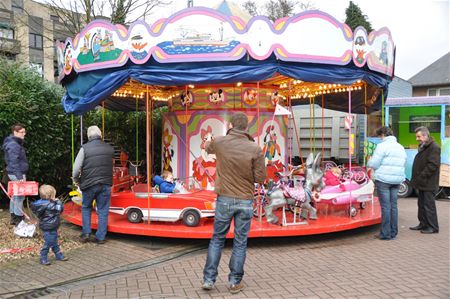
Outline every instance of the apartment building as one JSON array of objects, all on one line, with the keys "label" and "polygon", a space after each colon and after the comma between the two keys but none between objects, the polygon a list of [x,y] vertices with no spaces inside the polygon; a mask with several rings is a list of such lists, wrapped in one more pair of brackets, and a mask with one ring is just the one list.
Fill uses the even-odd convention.
[{"label": "apartment building", "polygon": [[55,40],[65,41],[66,38],[72,35],[67,29],[60,18],[48,5],[30,0],[0,0],[0,55],[7,57],[9,59],[19,61],[34,67],[44,78],[50,81],[55,81],[57,69],[57,65],[55,51]]}]

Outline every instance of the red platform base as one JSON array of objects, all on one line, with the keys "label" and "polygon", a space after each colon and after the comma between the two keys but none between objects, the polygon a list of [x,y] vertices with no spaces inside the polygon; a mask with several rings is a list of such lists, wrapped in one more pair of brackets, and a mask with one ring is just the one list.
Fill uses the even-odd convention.
[{"label": "red platform base", "polygon": [[[264,237],[273,237],[296,236],[320,234],[342,231],[378,224],[381,222],[381,212],[378,200],[375,198],[373,203],[368,201],[364,209],[358,209],[358,214],[354,217],[350,217],[348,213],[349,205],[343,205],[337,206],[322,202],[317,204],[318,216],[318,220],[309,220],[306,224],[302,224],[290,226],[284,226],[267,223],[264,216],[261,222],[255,217],[252,222],[249,237],[253,238]],[[210,239],[213,229],[213,219],[202,219],[199,226],[195,227],[189,227],[185,225],[180,221],[174,223],[170,222],[158,222],[130,223],[125,216],[110,213],[108,220],[108,231],[116,233],[162,237],[200,239]],[[63,215],[65,220],[76,225],[82,226],[81,213],[81,207],[71,202],[65,204],[65,209]],[[97,226],[97,215],[93,212],[92,219],[92,227],[94,230]],[[286,217],[288,222],[292,222],[294,213],[286,212]],[[233,225],[226,238],[233,238]],[[277,211],[276,214],[279,218],[281,223],[281,211]]]}]

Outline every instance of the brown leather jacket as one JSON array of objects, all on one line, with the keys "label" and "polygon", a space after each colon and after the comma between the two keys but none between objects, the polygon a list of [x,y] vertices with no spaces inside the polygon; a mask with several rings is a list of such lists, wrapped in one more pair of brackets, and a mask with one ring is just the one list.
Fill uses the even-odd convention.
[{"label": "brown leather jacket", "polygon": [[266,175],[265,160],[261,148],[256,144],[251,136],[245,131],[241,131],[234,129],[230,129],[226,136],[217,137],[206,146],[206,151],[210,154],[216,154],[216,169],[215,194],[242,199],[253,199],[255,187],[253,183],[260,183],[264,182]]}]

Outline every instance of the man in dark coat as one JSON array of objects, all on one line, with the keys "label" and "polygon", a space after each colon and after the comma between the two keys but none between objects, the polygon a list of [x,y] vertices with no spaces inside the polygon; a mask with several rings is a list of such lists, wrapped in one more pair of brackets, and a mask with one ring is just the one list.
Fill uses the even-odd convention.
[{"label": "man in dark coat", "polygon": [[418,153],[414,159],[411,182],[412,186],[418,190],[418,213],[419,225],[409,228],[412,230],[419,230],[423,233],[430,234],[439,232],[439,228],[435,202],[435,193],[439,186],[440,151],[439,145],[430,137],[429,130],[425,127],[421,126],[416,129],[416,140],[420,142]]},{"label": "man in dark coat", "polygon": [[[100,129],[96,126],[90,126],[87,131],[88,142],[82,146],[76,158],[73,168],[73,179],[75,184],[79,185],[82,192],[82,229],[81,242],[93,241],[99,244],[104,244],[106,235],[112,183],[113,179],[113,168],[114,150],[112,146],[102,141],[102,135]],[[90,239],[91,229],[91,221],[92,205],[94,198],[96,201],[96,205],[98,217],[98,227],[94,239]]]},{"label": "man in dark coat", "polygon": [[[24,124],[17,123],[12,126],[11,129],[12,134],[5,138],[2,148],[3,148],[5,158],[6,168],[9,180],[14,181],[25,181],[27,172],[29,167],[25,151],[23,145],[26,132]],[[11,201],[9,210],[10,210],[11,218],[10,225],[16,225],[24,218],[23,209],[23,204],[25,197],[23,196],[19,196],[13,195]]]}]

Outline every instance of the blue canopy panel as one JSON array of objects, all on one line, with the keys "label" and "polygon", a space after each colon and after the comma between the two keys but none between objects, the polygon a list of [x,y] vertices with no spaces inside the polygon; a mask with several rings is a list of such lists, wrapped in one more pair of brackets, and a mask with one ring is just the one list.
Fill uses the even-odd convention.
[{"label": "blue canopy panel", "polygon": [[[136,65],[129,63],[121,67],[80,73],[75,76],[65,78],[63,82],[67,91],[62,100],[65,112],[80,115],[94,108],[110,96],[130,79],[133,79],[147,85],[172,86],[182,86],[190,84],[221,84],[241,82],[256,82],[265,80],[273,76],[277,73],[298,80],[309,82],[318,82],[350,85],[358,80],[362,80],[368,83],[367,92],[367,99],[375,95],[376,101],[372,105],[367,107],[367,113],[381,109],[381,95],[379,88],[384,89],[384,97],[387,97],[387,87],[390,80],[388,76],[372,72],[363,68],[359,68],[350,63],[346,66],[288,62],[277,60],[273,55],[265,60],[257,60],[245,57],[237,61],[172,63],[159,63],[153,59],[142,65]],[[325,94],[325,108],[341,111],[348,111],[348,96],[340,94]],[[352,91],[352,113],[365,113],[365,97],[364,90]],[[108,105],[109,108],[125,111],[133,110],[136,106],[135,101],[128,104],[124,103]],[[293,104],[303,104],[303,100],[296,100]],[[342,97],[347,99],[343,102]]]}]

